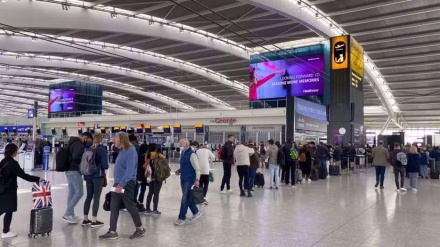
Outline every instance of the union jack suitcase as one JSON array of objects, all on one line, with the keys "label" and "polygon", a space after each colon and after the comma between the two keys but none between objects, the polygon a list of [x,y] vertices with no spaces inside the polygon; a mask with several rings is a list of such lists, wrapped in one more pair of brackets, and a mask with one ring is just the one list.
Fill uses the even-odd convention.
[{"label": "union jack suitcase", "polygon": [[32,188],[33,200],[33,209],[31,210],[30,221],[30,226],[29,237],[35,238],[39,235],[50,235],[53,228],[53,214],[51,192],[51,187],[50,182],[46,181],[40,183],[34,183]]}]

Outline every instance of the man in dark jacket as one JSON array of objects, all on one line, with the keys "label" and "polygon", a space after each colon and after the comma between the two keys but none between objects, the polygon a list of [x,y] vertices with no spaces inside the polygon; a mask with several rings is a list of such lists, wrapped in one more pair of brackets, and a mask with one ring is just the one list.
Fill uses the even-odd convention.
[{"label": "man in dark jacket", "polygon": [[265,147],[264,142],[261,142],[259,148],[260,160],[261,164],[261,168],[264,168],[265,167],[266,151]]},{"label": "man in dark jacket", "polygon": [[221,193],[226,193],[224,190],[226,184],[227,190],[227,192],[232,192],[231,188],[230,187],[231,171],[232,165],[234,162],[234,139],[235,139],[234,135],[229,134],[231,135],[228,135],[228,141],[224,144],[221,157],[222,156],[224,172],[224,175],[222,179],[221,188]]},{"label": "man in dark jacket", "polygon": [[317,148],[317,152],[319,157],[319,167],[322,168],[326,168],[326,163],[328,156],[329,158],[329,153],[328,149],[324,144],[323,142],[320,142]]},{"label": "man in dark jacket", "polygon": [[335,148],[333,152],[333,158],[335,165],[339,167],[339,175],[341,174],[342,170],[341,162],[342,160],[342,150],[339,143],[336,143]]},{"label": "man in dark jacket", "polygon": [[355,162],[356,150],[354,146],[353,146],[351,142],[348,143],[347,154],[349,158],[349,164],[350,168],[348,169],[353,170],[354,168]]},{"label": "man in dark jacket", "polygon": [[250,160],[249,177],[249,187],[251,191],[255,191],[253,189],[255,185],[255,180],[257,169],[259,168],[260,156],[258,152],[257,147],[254,145],[252,140],[249,140],[248,145],[248,147],[254,149],[254,154],[250,156]]},{"label": "man in dark jacket", "polygon": [[283,173],[284,180],[281,181],[285,181],[286,185],[289,185],[290,182],[290,186],[295,186],[296,179],[295,178],[296,164],[297,160],[293,160],[290,155],[292,147],[294,149],[293,144],[291,139],[288,139],[285,145],[283,146],[282,151],[284,152],[285,160],[285,165],[283,168],[284,172]]},{"label": "man in dark jacket", "polygon": [[84,151],[83,143],[79,137],[71,137],[68,143],[69,153],[69,170],[65,173],[68,181],[68,189],[69,189],[67,201],[67,208],[63,218],[65,221],[71,224],[75,224],[79,223],[82,219],[81,217],[75,216],[74,211],[75,207],[83,196],[83,184],[82,177],[80,173],[80,165]]}]

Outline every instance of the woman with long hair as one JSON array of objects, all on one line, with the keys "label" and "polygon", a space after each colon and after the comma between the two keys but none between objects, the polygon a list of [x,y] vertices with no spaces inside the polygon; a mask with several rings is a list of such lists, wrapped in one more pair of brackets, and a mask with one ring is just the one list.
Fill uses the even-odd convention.
[{"label": "woman with long hair", "polygon": [[115,135],[114,141],[115,145],[120,151],[115,163],[114,172],[114,183],[111,194],[111,200],[110,209],[111,213],[110,220],[110,227],[107,233],[98,237],[103,240],[118,240],[117,225],[122,202],[130,214],[134,223],[136,230],[134,234],[130,236],[130,239],[134,239],[142,237],[145,235],[146,231],[142,224],[136,203],[133,201],[135,191],[137,174],[138,156],[136,150],[130,142],[126,133],[120,132]]},{"label": "woman with long hair", "polygon": [[[145,158],[144,168],[146,171],[149,167],[151,170],[151,181],[148,185],[149,187],[149,191],[147,196],[146,205],[146,209],[145,214],[150,215],[156,216],[160,216],[162,213],[158,211],[159,195],[164,181],[158,181],[156,177],[155,168],[155,159],[157,158],[164,159],[165,157],[160,153],[158,153],[158,149],[156,144],[153,143],[149,145],[149,150]],[[151,210],[151,202],[153,199],[153,210]]]},{"label": "woman with long hair", "polygon": [[148,153],[149,147],[149,145],[145,144],[141,144],[139,149],[138,166],[137,175],[137,179],[139,190],[138,188],[138,193],[135,193],[135,198],[137,195],[137,200],[138,208],[139,212],[140,212],[144,213],[146,210],[143,203],[144,201],[145,196],[146,188],[148,185],[147,180],[145,176],[145,167],[144,169],[145,158]]},{"label": "woman with long hair", "polygon": [[256,100],[258,99],[258,95],[257,90],[259,87],[263,85],[278,74],[279,75],[281,75],[285,73],[282,71],[278,71],[271,73],[263,78],[264,79],[259,80],[258,77],[257,69],[253,67],[250,67],[249,72],[250,83],[249,86],[249,99],[252,100]]},{"label": "woman with long hair", "polygon": [[418,177],[420,170],[420,164],[421,156],[418,152],[417,150],[417,146],[413,145],[412,145],[409,150],[407,163],[407,171],[409,175],[410,181],[410,188],[413,192],[417,192],[417,183]]},{"label": "woman with long hair", "polygon": [[17,176],[27,181],[32,182],[41,182],[45,180],[39,177],[33,176],[28,174],[23,171],[18,162],[14,159],[18,153],[18,148],[15,144],[11,143],[6,145],[4,153],[5,157],[0,163],[0,172],[9,183],[6,185],[4,193],[0,193],[0,216],[4,214],[3,225],[3,234],[1,235],[1,239],[16,237],[18,234],[10,231],[10,224],[11,226],[13,212],[17,211],[18,200],[17,191],[18,187],[17,182]]},{"label": "woman with long hair", "polygon": [[[86,199],[84,205],[84,217],[82,225],[85,226],[89,226],[93,228],[100,227],[104,225],[104,223],[97,220],[97,215],[100,205],[100,201],[101,195],[106,179],[106,171],[109,167],[107,155],[107,151],[101,144],[103,140],[103,136],[101,133],[97,133],[94,135],[92,148],[95,153],[95,161],[99,169],[93,174],[84,176],[84,180],[86,181],[87,194]],[[93,198],[92,219],[90,221],[88,215],[89,213],[92,200]]]}]

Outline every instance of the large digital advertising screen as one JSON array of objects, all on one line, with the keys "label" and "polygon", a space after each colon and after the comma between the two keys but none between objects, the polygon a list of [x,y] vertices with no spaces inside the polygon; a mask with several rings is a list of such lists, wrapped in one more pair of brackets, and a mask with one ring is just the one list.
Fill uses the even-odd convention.
[{"label": "large digital advertising screen", "polygon": [[262,62],[251,64],[249,71],[250,78],[249,91],[249,100],[255,100],[281,98],[292,96],[324,95],[324,80],[325,62],[323,54],[320,54],[288,59]]},{"label": "large digital advertising screen", "polygon": [[75,88],[71,87],[70,88],[66,88],[52,89],[49,90],[49,97],[48,112],[50,113],[65,112],[69,112],[74,111],[75,105],[74,106],[75,98]]},{"label": "large digital advertising screen", "polygon": [[326,106],[322,105],[305,100],[299,98],[295,98],[295,121],[296,129],[320,132],[327,132],[327,123],[328,125],[327,119]]}]

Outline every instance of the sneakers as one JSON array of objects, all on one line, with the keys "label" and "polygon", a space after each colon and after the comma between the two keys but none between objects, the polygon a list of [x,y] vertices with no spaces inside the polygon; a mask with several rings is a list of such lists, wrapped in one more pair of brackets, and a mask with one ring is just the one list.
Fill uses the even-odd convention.
[{"label": "sneakers", "polygon": [[132,236],[130,236],[130,239],[135,239],[140,238],[144,236],[146,232],[146,229],[144,228],[140,229],[138,227]]},{"label": "sneakers", "polygon": [[143,204],[138,204],[137,209],[138,207],[138,212],[145,212],[146,210]]},{"label": "sneakers", "polygon": [[123,212],[127,212],[129,211],[125,208],[123,208],[122,210]]},{"label": "sneakers", "polygon": [[272,190],[273,188],[271,185],[270,189]]},{"label": "sneakers", "polygon": [[410,189],[414,192],[415,192],[419,191],[415,188],[412,188]]},{"label": "sneakers", "polygon": [[278,190],[280,188],[277,187],[274,189]]},{"label": "sneakers", "polygon": [[400,191],[403,192],[407,192],[407,189],[403,188],[400,188]]},{"label": "sneakers", "polygon": [[92,221],[88,220],[84,220],[83,219],[82,226],[88,226],[92,224]]},{"label": "sneakers", "polygon": [[186,223],[185,220],[178,219],[174,224],[177,226],[180,226],[185,224]]},{"label": "sneakers", "polygon": [[204,201],[204,205],[209,205],[208,201],[205,199]]},{"label": "sneakers", "polygon": [[146,210],[145,210],[144,214],[146,215],[150,215],[154,212],[148,209]]},{"label": "sneakers", "polygon": [[376,183],[374,187],[377,188],[379,185],[379,183]]},{"label": "sneakers", "polygon": [[2,239],[4,239],[16,237],[19,235],[17,233],[9,232],[7,233],[2,233],[1,238]]},{"label": "sneakers", "polygon": [[63,218],[62,216],[63,220],[70,224],[77,224],[80,222],[77,220],[72,216],[63,216]]},{"label": "sneakers", "polygon": [[231,189],[227,190],[227,193],[232,193],[233,191],[234,190]]},{"label": "sneakers", "polygon": [[104,226],[104,223],[99,221],[95,221],[97,222],[92,222],[90,225],[91,228],[95,228]]},{"label": "sneakers", "polygon": [[226,194],[226,192],[222,190],[221,189],[220,194]]},{"label": "sneakers", "polygon": [[99,239],[102,240],[117,240],[118,238],[118,234],[116,233],[117,232],[113,233],[109,231],[106,234],[99,236]]},{"label": "sneakers", "polygon": [[83,219],[82,218],[78,216],[73,216],[73,219],[79,222]]},{"label": "sneakers", "polygon": [[245,197],[246,195],[244,190],[241,190],[240,195],[240,197]]},{"label": "sneakers", "polygon": [[399,192],[400,192],[400,189],[397,189],[394,191]]},{"label": "sneakers", "polygon": [[152,214],[150,215],[155,216],[160,216],[161,214],[162,213],[156,210],[150,213]]},{"label": "sneakers", "polygon": [[380,189],[384,189],[384,186],[380,186]]},{"label": "sneakers", "polygon": [[252,193],[250,192],[252,191],[248,191],[247,193],[247,197],[253,197]]},{"label": "sneakers", "polygon": [[198,213],[193,216],[190,220],[191,221],[196,221],[198,219],[202,216],[202,212],[199,211]]}]

